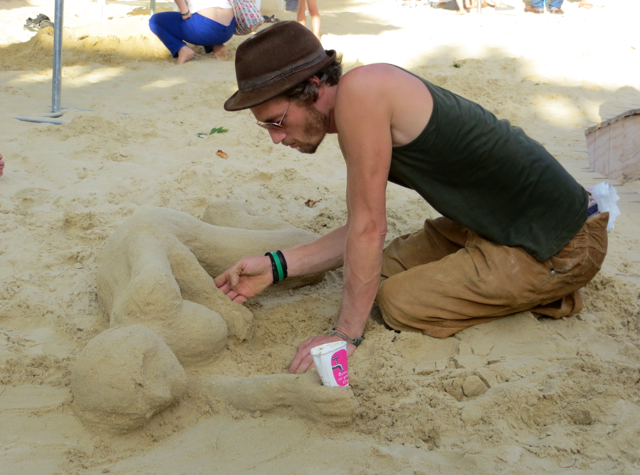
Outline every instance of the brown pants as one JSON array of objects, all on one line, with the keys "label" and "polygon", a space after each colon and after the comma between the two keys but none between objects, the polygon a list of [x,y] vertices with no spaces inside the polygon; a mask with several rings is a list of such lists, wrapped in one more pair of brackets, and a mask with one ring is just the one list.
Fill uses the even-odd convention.
[{"label": "brown pants", "polygon": [[540,262],[520,247],[509,247],[493,243],[461,225],[445,217],[425,221],[423,230],[396,238],[385,250],[383,256],[382,277],[388,277],[381,284],[376,298],[385,321],[392,328],[401,331],[415,331],[436,337],[444,338],[471,326],[525,310],[556,318],[568,316],[579,312],[584,307],[579,289],[588,283],[599,270],[606,254],[608,213],[601,213],[591,218],[566,246],[547,261]]}]

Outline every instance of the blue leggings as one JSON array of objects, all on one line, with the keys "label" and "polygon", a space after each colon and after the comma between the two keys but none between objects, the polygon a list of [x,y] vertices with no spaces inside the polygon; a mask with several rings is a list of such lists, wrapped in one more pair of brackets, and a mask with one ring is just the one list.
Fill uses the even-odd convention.
[{"label": "blue leggings", "polygon": [[213,46],[225,44],[232,36],[235,30],[235,17],[228,26],[219,23],[196,13],[188,19],[184,20],[179,12],[161,12],[153,15],[149,21],[150,29],[162,42],[169,50],[174,58],[178,56],[178,51],[185,45],[184,41],[197,45],[204,46],[207,53],[212,51]]}]

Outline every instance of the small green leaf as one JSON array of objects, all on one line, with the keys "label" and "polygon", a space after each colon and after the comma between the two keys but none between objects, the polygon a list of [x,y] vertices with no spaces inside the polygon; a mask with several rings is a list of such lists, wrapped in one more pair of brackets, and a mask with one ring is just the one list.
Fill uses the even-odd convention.
[{"label": "small green leaf", "polygon": [[201,138],[206,138],[213,134],[215,134],[224,133],[230,130],[222,127],[215,127],[217,128],[212,128],[209,133],[197,133],[196,135]]},{"label": "small green leaf", "polygon": [[454,64],[453,62],[453,67],[457,68],[461,68],[462,66],[462,64],[460,63],[455,62]]}]

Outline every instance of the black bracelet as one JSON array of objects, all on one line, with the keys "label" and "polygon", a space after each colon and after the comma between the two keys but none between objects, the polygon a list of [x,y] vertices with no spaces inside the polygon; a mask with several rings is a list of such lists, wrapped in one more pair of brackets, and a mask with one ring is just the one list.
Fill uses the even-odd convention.
[{"label": "black bracelet", "polygon": [[288,276],[288,267],[284,256],[281,250],[275,251],[280,259],[280,262],[282,266],[284,276],[283,279],[286,279]]},{"label": "black bracelet", "polygon": [[277,284],[279,282],[283,280],[288,276],[287,267],[286,261],[281,251],[274,252],[268,252],[264,255],[269,257],[271,262],[273,279],[273,284]]},{"label": "black bracelet", "polygon": [[190,14],[190,10],[186,10],[188,11],[184,13],[181,13],[181,14],[183,17],[188,15]]}]

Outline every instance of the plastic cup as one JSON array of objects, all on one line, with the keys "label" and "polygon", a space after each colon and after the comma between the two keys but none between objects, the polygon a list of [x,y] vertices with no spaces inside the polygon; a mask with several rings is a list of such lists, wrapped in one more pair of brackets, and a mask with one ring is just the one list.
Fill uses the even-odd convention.
[{"label": "plastic cup", "polygon": [[347,353],[347,341],[337,341],[320,345],[312,348],[310,352],[313,357],[315,365],[323,383],[325,386],[336,387],[349,385]]}]

